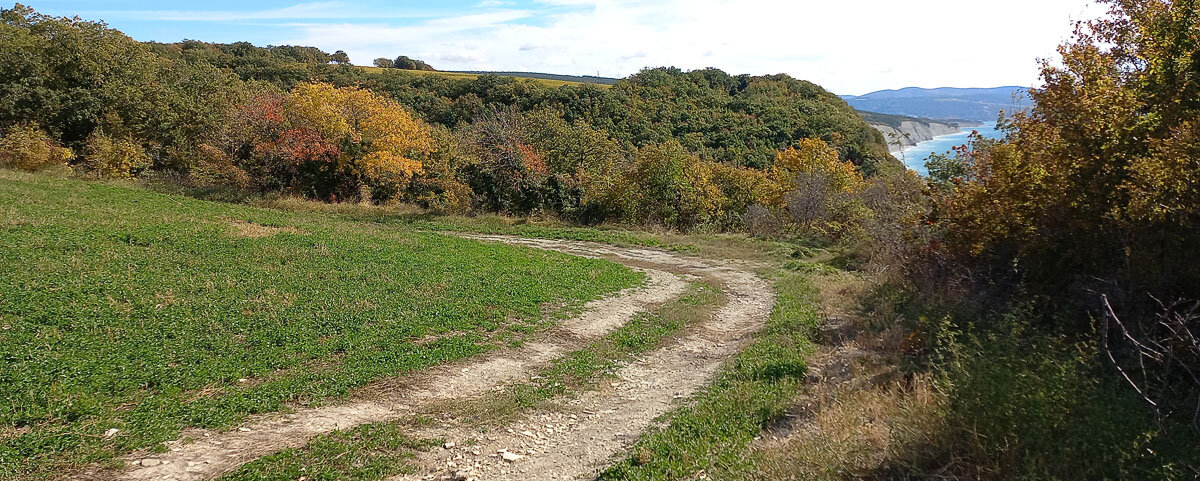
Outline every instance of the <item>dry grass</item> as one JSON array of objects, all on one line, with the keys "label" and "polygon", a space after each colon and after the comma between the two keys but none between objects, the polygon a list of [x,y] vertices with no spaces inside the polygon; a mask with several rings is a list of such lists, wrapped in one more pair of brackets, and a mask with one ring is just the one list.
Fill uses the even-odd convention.
[{"label": "dry grass", "polygon": [[819,290],[825,322],[821,329],[818,348],[809,359],[811,381],[798,396],[789,417],[770,429],[752,448],[758,470],[743,475],[743,479],[887,479],[904,478],[914,473],[932,471],[922,463],[939,457],[944,443],[946,399],[926,376],[906,374],[899,369],[909,334],[894,321],[883,328],[873,314],[869,316],[863,300],[875,280],[866,276],[843,272],[814,275],[813,284]]},{"label": "dry grass", "polygon": [[305,234],[306,232],[300,229],[286,226],[282,227],[270,226],[246,221],[238,219],[227,219],[226,221],[231,228],[231,234],[238,237],[253,238],[260,238],[267,237],[283,233],[298,234]]},{"label": "dry grass", "polygon": [[865,388],[843,385],[830,394],[827,403],[818,407],[802,425],[785,437],[773,439],[767,438],[754,448],[760,458],[758,479],[833,479],[890,478],[914,463],[913,454],[937,445],[939,433],[944,431],[944,399],[925,378],[915,378],[907,388],[899,385]]}]

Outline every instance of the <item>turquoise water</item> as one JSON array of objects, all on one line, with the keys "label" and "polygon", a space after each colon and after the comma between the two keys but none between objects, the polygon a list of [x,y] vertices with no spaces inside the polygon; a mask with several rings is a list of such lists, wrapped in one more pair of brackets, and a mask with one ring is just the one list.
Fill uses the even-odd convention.
[{"label": "turquoise water", "polygon": [[995,129],[993,124],[979,126],[965,127],[958,133],[940,136],[928,141],[922,142],[901,152],[892,154],[898,159],[902,160],[906,166],[923,176],[928,173],[924,163],[929,156],[935,153],[949,153],[953,147],[964,145],[972,131],[977,131],[987,138],[997,139],[1002,137],[1003,133]]}]

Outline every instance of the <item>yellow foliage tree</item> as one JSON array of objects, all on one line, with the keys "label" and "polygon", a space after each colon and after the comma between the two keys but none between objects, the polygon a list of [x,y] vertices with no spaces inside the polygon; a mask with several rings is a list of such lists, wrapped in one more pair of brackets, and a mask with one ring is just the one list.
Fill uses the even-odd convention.
[{"label": "yellow foliage tree", "polygon": [[356,88],[342,88],[320,83],[305,83],[297,86],[286,96],[284,107],[284,120],[286,128],[310,130],[339,145],[340,153],[338,171],[350,175],[359,188],[368,187],[373,189],[398,190],[414,176],[423,170],[422,162],[436,150],[429,126],[411,115],[398,103],[368,90]]},{"label": "yellow foliage tree", "polygon": [[778,153],[770,170],[770,176],[776,183],[780,195],[795,188],[795,177],[800,174],[818,174],[827,177],[832,188],[840,192],[852,193],[861,189],[866,184],[856,165],[839,159],[837,151],[820,139],[802,139],[798,146],[787,149]]},{"label": "yellow foliage tree", "polygon": [[838,151],[819,139],[803,139],[797,146],[779,152],[767,176],[771,181],[770,192],[767,196],[769,208],[778,215],[786,217],[790,224],[804,232],[838,236],[845,234],[859,224],[868,213],[854,196],[867,185],[862,175],[856,166],[839,158]]},{"label": "yellow foliage tree", "polygon": [[128,138],[113,138],[97,130],[88,137],[86,144],[86,167],[96,176],[107,178],[133,178],[136,173],[151,166],[151,159],[143,147],[133,140]]},{"label": "yellow foliage tree", "polygon": [[64,165],[75,156],[70,149],[59,146],[57,141],[38,128],[31,125],[19,125],[9,130],[0,140],[0,166],[12,167],[23,170],[32,171],[55,165]]}]

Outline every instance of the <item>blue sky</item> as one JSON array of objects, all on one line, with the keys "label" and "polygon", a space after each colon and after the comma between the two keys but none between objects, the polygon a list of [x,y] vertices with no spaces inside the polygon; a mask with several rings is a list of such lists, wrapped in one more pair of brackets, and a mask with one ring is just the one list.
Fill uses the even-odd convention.
[{"label": "blue sky", "polygon": [[185,38],[217,42],[248,41],[260,45],[313,45],[328,51],[346,50],[355,64],[369,64],[373,58],[409,55],[446,70],[516,70],[623,77],[647,66],[672,65],[687,69],[714,66],[732,73],[786,73],[818,83],[837,93],[860,94],[879,89],[906,87],[1029,85],[1036,83],[1037,58],[1053,56],[1055,46],[1068,37],[1073,21],[1095,16],[1100,11],[1087,0],[484,0],[415,1],[345,0],[309,1],[142,1],[26,0],[27,4],[44,13],[103,20],[139,40],[177,41]]}]

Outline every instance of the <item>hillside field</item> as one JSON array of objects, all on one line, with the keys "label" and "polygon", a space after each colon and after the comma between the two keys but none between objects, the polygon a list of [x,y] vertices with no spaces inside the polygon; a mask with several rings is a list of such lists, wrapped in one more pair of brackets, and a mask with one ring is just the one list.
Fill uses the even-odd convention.
[{"label": "hillside field", "polygon": [[[462,79],[469,80],[473,80],[482,74],[458,72],[392,69],[387,68],[368,66],[358,66],[363,70],[370,73],[399,72],[423,76],[439,76],[458,80]],[[603,88],[608,88],[612,85],[596,83],[579,82],[540,78],[513,76],[501,75],[497,74],[502,77],[508,77],[520,80],[528,80],[544,87],[548,87],[553,88],[568,85],[574,86],[593,85]]]},{"label": "hillside field", "polygon": [[229,427],[251,414],[276,411],[290,404],[317,404],[379,379],[474,355],[518,340],[586,301],[640,282],[641,274],[613,263],[512,246],[492,245],[401,227],[351,222],[332,215],[293,213],[209,202],[109,184],[0,170],[0,293],[0,399],[0,479],[35,479],[175,438],[183,427]]}]

